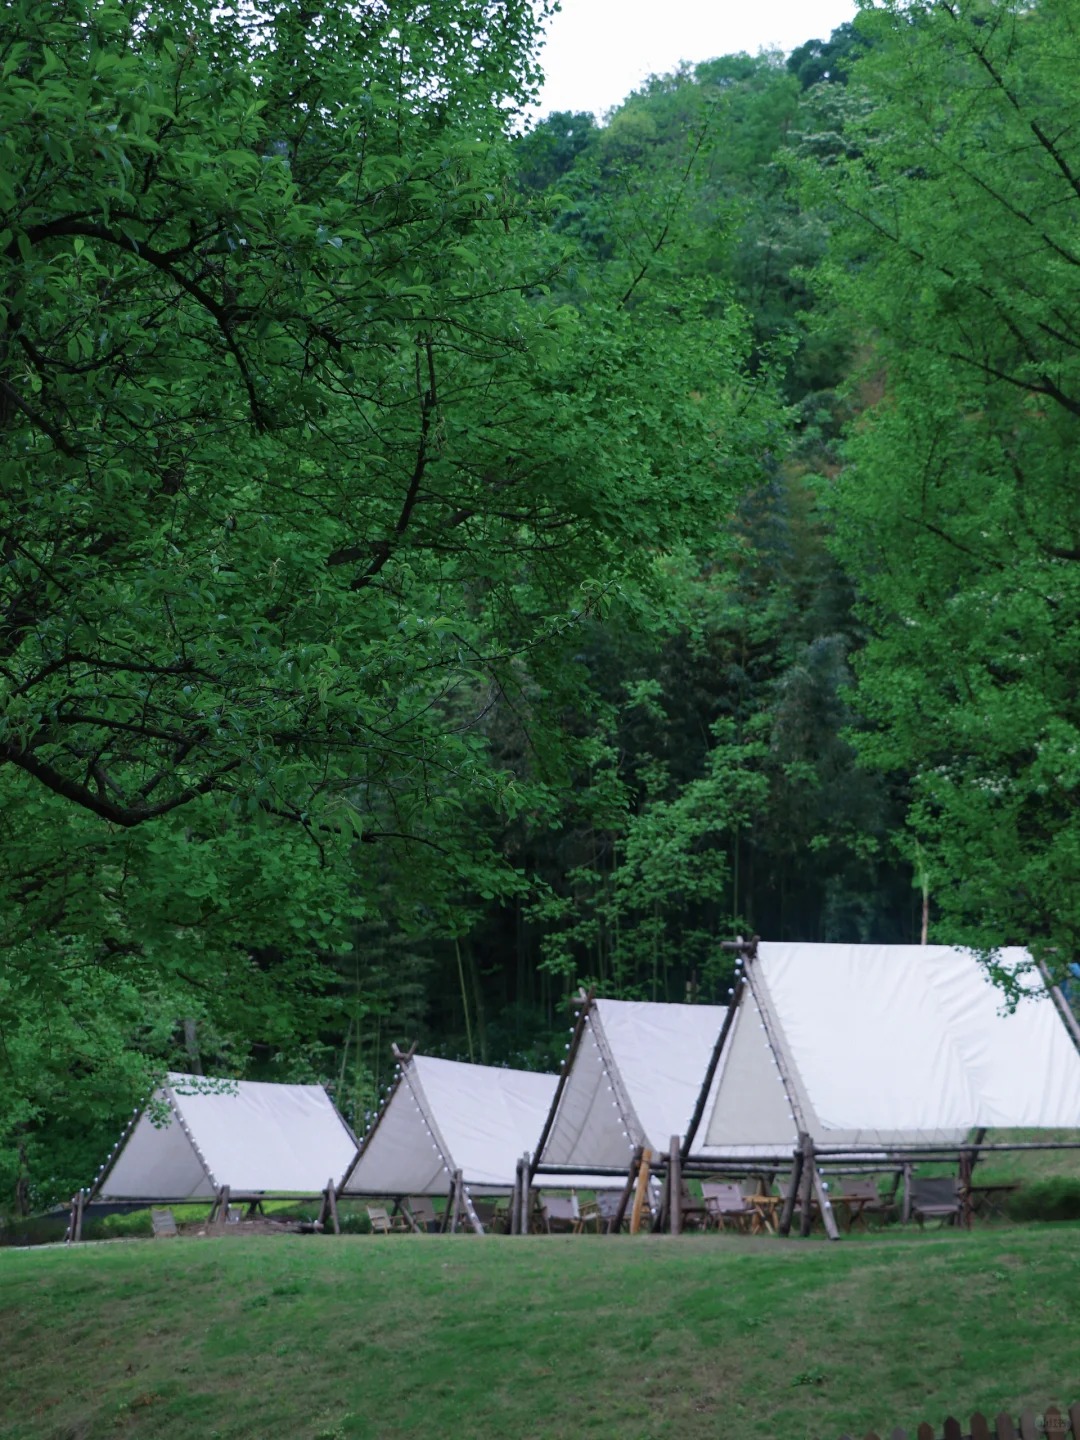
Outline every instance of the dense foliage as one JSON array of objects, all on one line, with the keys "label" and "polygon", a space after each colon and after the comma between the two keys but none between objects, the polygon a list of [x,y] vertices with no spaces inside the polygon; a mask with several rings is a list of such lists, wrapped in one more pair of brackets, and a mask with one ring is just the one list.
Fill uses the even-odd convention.
[{"label": "dense foliage", "polygon": [[303,1063],[299,1037],[342,1005],[329,959],[346,951],[355,925],[383,918],[453,934],[462,894],[491,898],[520,884],[491,840],[492,817],[552,813],[581,740],[558,716],[589,709],[578,634],[615,605],[647,625],[662,604],[663,557],[730,508],[776,427],[766,379],[746,370],[747,328],[713,283],[682,276],[676,301],[666,250],[679,244],[689,174],[645,190],[618,220],[625,230],[587,286],[568,245],[514,187],[507,126],[534,86],[532,5],[332,8],[41,4],[26,0],[2,19],[4,396],[3,753],[5,1127],[25,1156],[38,1118],[53,1113],[52,1067],[79,1093],[115,1104],[117,1076],[140,1068],[100,1057],[137,1044],[107,997],[124,984],[174,1010],[175,1043],[142,1046],[148,1064],[220,1044],[289,1045],[291,1070]]},{"label": "dense foliage", "polygon": [[848,442],[848,466],[833,493],[839,550],[859,589],[861,611],[876,632],[860,663],[859,708],[876,723],[860,747],[869,764],[906,771],[914,794],[909,816],[942,917],[937,933],[989,946],[1034,943],[1063,966],[1077,956],[1080,914],[1073,898],[1080,873],[1080,829],[1076,801],[1080,717],[1076,689],[1080,540],[1076,463],[1080,418],[1077,219],[1080,194],[1074,67],[1079,58],[1074,7],[1057,0],[992,6],[962,3],[883,7],[861,23],[876,43],[857,71],[869,104],[849,130],[852,152],[822,184],[822,171],[807,178],[838,216],[836,250],[821,278],[824,295],[874,339],[870,365],[885,377],[884,392]]},{"label": "dense foliage", "polygon": [[720,940],[740,929],[781,939],[918,940],[921,930],[982,945],[1031,941],[1062,967],[1077,955],[1074,644],[1076,378],[1072,23],[1065,0],[868,2],[856,23],[783,55],[724,55],[652,80],[607,118],[564,113],[529,122],[544,14],[528,0],[389,0],[352,6],[16,0],[0,18],[0,688],[0,1194],[26,1210],[88,1181],[130,1105],[163,1068],[327,1081],[349,1115],[371,1106],[399,1039],[463,1057],[549,1068],[561,1051],[565,1000],[584,982],[619,995],[713,1000],[730,980]]}]

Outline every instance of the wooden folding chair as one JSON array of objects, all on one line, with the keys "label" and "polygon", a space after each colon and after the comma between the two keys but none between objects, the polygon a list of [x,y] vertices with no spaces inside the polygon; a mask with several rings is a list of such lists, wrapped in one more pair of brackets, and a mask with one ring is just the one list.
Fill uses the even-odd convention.
[{"label": "wooden folding chair", "polygon": [[432,1232],[437,1226],[437,1219],[435,1209],[429,1196],[410,1196],[405,1202],[405,1207],[411,1215],[418,1228],[424,1232]]},{"label": "wooden folding chair", "polygon": [[581,1232],[581,1215],[576,1195],[564,1196],[545,1194],[542,1199],[542,1206],[544,1230],[550,1234],[553,1230],[553,1221],[555,1231],[564,1233],[569,1232],[576,1234]]},{"label": "wooden folding chair", "polygon": [[[622,1190],[597,1192],[595,1203],[598,1220],[598,1228],[602,1233],[606,1233],[609,1225],[618,1212],[622,1197]],[[628,1227],[630,1218],[630,1207],[628,1203],[624,1208],[623,1227]]]},{"label": "wooden folding chair", "polygon": [[963,1204],[960,1183],[955,1177],[915,1178],[912,1183],[912,1213],[922,1229],[925,1219],[938,1219],[941,1225],[957,1223]]},{"label": "wooden folding chair", "polygon": [[729,1222],[735,1230],[746,1230],[752,1226],[755,1212],[748,1203],[738,1184],[709,1182],[705,1181],[702,1185],[704,1203],[710,1219],[718,1230],[725,1230]]},{"label": "wooden folding chair", "polygon": [[391,1214],[385,1207],[367,1206],[367,1212],[371,1223],[372,1233],[379,1234],[401,1233],[407,1231],[409,1227],[404,1214]]}]

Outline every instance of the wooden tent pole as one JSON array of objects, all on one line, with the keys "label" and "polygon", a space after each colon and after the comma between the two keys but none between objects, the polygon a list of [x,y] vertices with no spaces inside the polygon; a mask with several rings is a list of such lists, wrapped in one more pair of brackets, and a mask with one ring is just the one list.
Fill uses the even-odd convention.
[{"label": "wooden tent pole", "polygon": [[637,1187],[635,1193],[631,1218],[630,1231],[632,1235],[639,1233],[640,1229],[642,1211],[649,1180],[651,1153],[647,1146],[642,1148],[637,1177]]},{"label": "wooden tent pole", "polygon": [[802,1146],[803,1158],[800,1194],[801,1211],[800,1218],[800,1238],[808,1238],[811,1232],[812,1221],[811,1204],[814,1173],[816,1169],[812,1137],[804,1133]]},{"label": "wooden tent pole", "polygon": [[802,1143],[806,1137],[800,1135],[800,1146],[793,1152],[792,1169],[788,1188],[781,1214],[778,1229],[780,1236],[790,1236],[796,1201],[799,1190],[803,1166],[803,1156]]},{"label": "wooden tent pole", "polygon": [[712,1052],[702,1085],[699,1091],[693,1114],[681,1147],[681,1155],[684,1160],[689,1154],[702,1119],[717,1067],[733,1025],[746,984],[744,976],[739,976],[728,1004],[724,1020]]},{"label": "wooden tent pole", "polygon": [[463,1197],[462,1193],[463,1183],[462,1171],[458,1168],[454,1173],[454,1196],[453,1213],[451,1221],[451,1233],[457,1233],[460,1221]]},{"label": "wooden tent pole", "polygon": [[340,1236],[341,1232],[337,1207],[334,1177],[330,1176],[326,1191],[326,1196],[330,1219],[334,1234]]},{"label": "wooden tent pole", "polygon": [[467,1188],[463,1180],[462,1185],[462,1192],[464,1212],[474,1232],[480,1236],[486,1233],[473,1204]]},{"label": "wooden tent pole", "polygon": [[529,1158],[527,1154],[523,1154],[520,1163],[520,1183],[518,1197],[518,1234],[527,1236],[529,1232],[529,1206],[530,1184]]},{"label": "wooden tent pole", "polygon": [[678,1236],[682,1231],[682,1188],[680,1140],[678,1135],[673,1135],[671,1139],[668,1172],[670,1231],[673,1236]]},{"label": "wooden tent pole", "polygon": [[69,1226],[67,1244],[79,1243],[82,1238],[83,1219],[85,1204],[85,1192],[81,1187],[72,1198],[72,1212]]},{"label": "wooden tent pole", "polygon": [[533,1173],[533,1161],[528,1151],[522,1156],[523,1202],[523,1215],[522,1234],[528,1236],[531,1232],[531,1222],[533,1210],[533,1191],[532,1187]]},{"label": "wooden tent pole", "polygon": [[829,1240],[836,1241],[840,1240],[840,1235],[831,1203],[821,1172],[818,1168],[815,1159],[813,1165],[813,1188],[818,1202],[824,1228]]},{"label": "wooden tent pole", "polygon": [[633,1190],[642,1154],[642,1146],[636,1146],[629,1167],[626,1181],[614,1214],[609,1221],[606,1234],[616,1234],[620,1233]]},{"label": "wooden tent pole", "polygon": [[449,1228],[454,1200],[454,1196],[456,1180],[456,1176],[452,1175],[446,1201],[439,1232],[441,1234],[445,1234]]},{"label": "wooden tent pole", "polygon": [[509,1233],[516,1236],[519,1232],[520,1193],[521,1183],[521,1161],[519,1157],[515,1163],[515,1176],[513,1189],[511,1195],[509,1221]]},{"label": "wooden tent pole", "polygon": [[906,1224],[910,1222],[912,1209],[912,1167],[910,1163],[905,1163],[903,1167],[903,1190],[902,1213],[902,1223]]}]

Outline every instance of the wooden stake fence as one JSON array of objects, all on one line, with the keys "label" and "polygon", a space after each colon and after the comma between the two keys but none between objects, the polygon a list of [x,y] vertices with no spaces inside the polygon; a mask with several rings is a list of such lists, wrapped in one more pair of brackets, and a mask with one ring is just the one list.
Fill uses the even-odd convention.
[{"label": "wooden stake fence", "polygon": [[[1015,1425],[1010,1415],[1001,1412],[991,1423],[980,1411],[972,1414],[966,1432],[955,1418],[946,1419],[940,1440],[1041,1440],[1045,1437],[1053,1437],[1057,1440],[1080,1440],[1080,1402],[1071,1406],[1067,1416],[1054,1406],[1048,1407],[1040,1419],[1030,1408],[1024,1410]],[[908,1432],[898,1427],[889,1432],[884,1440],[939,1440],[938,1433],[930,1424],[924,1422],[918,1426],[912,1437]],[[882,1440],[876,1432],[867,1432],[863,1440]],[[840,1440],[854,1440],[850,1435],[843,1435]]]}]

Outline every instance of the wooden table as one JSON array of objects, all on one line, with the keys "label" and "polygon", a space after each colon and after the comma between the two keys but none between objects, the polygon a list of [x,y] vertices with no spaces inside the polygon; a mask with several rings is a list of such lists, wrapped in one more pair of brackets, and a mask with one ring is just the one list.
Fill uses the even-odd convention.
[{"label": "wooden table", "polygon": [[746,1197],[746,1204],[754,1209],[751,1224],[751,1234],[767,1233],[777,1234],[778,1211],[784,1204],[784,1197],[772,1195],[752,1195]]},{"label": "wooden table", "polygon": [[830,1197],[833,1207],[844,1205],[846,1212],[846,1227],[849,1234],[852,1230],[856,1222],[863,1224],[864,1231],[868,1229],[865,1212],[868,1205],[879,1200],[878,1195],[852,1194],[839,1193]]}]

